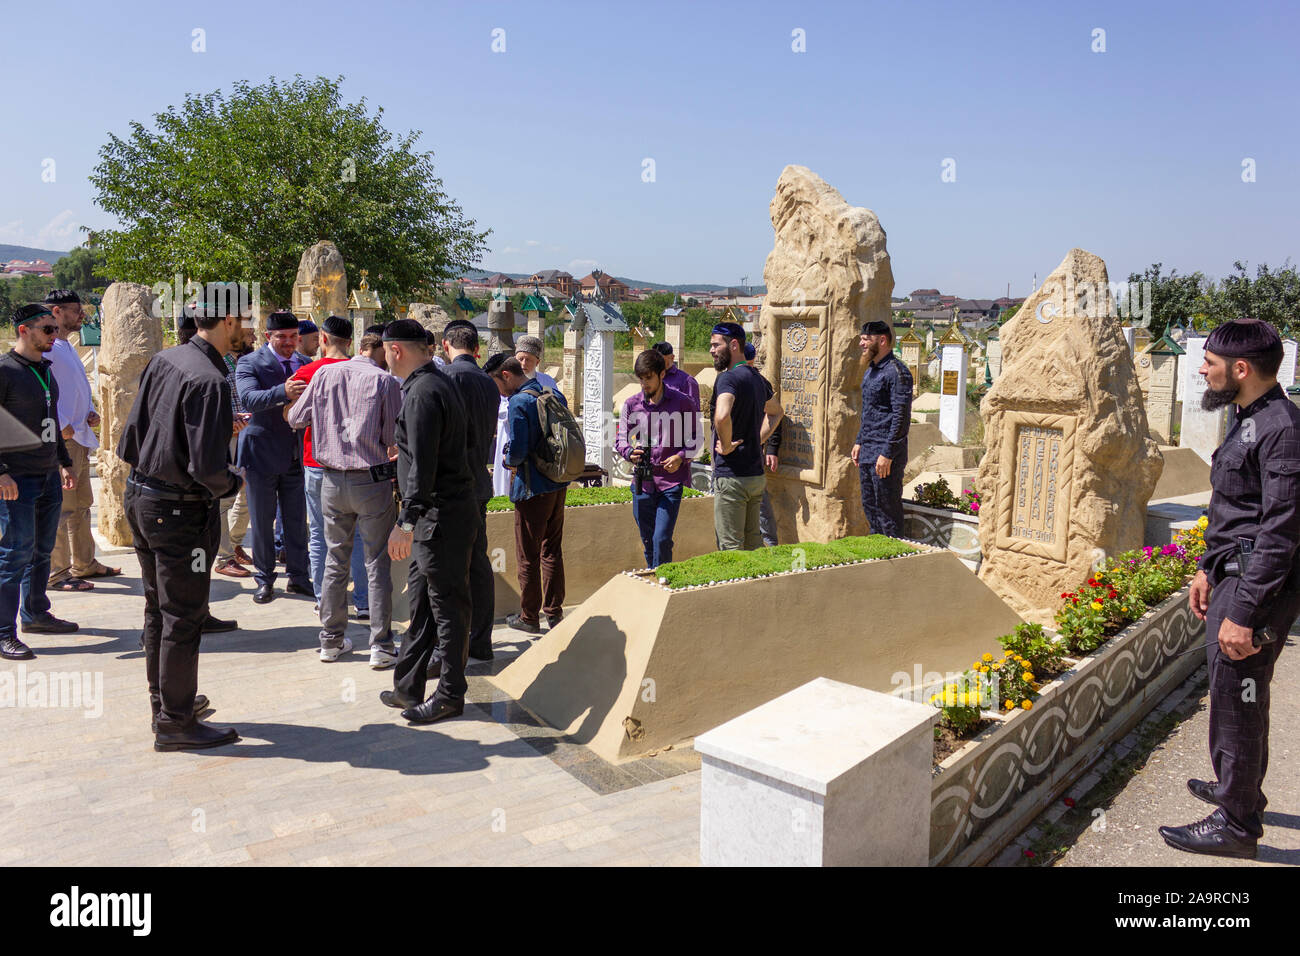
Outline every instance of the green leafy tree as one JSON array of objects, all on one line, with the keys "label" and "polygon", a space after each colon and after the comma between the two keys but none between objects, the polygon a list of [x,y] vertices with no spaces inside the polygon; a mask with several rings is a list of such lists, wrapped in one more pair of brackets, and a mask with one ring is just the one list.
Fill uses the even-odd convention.
[{"label": "green leafy tree", "polygon": [[1211,328],[1231,319],[1246,317],[1261,319],[1272,323],[1282,337],[1300,337],[1300,278],[1295,267],[1287,260],[1280,269],[1272,270],[1265,264],[1260,264],[1253,279],[1248,272],[1246,264],[1240,261],[1234,261],[1233,272],[1211,288],[1205,298],[1202,310],[1206,316],[1205,326]]},{"label": "green leafy tree", "polygon": [[109,284],[108,278],[104,275],[105,265],[103,255],[99,250],[84,246],[78,246],[53,264],[53,273],[57,288],[70,289],[79,293],[88,294]]},{"label": "green leafy tree", "polygon": [[[1149,330],[1153,338],[1160,338],[1172,324],[1180,324],[1193,321],[1195,317],[1205,312],[1207,281],[1203,273],[1198,271],[1188,275],[1179,275],[1175,268],[1167,275],[1161,275],[1162,263],[1155,263],[1142,273],[1132,273],[1127,280],[1131,283],[1149,283],[1151,315]],[[1144,291],[1141,303],[1134,303],[1135,308],[1147,305]]]},{"label": "green leafy tree", "polygon": [[102,249],[108,273],[122,279],[147,283],[170,282],[175,274],[201,281],[259,281],[264,302],[288,304],[301,252],[320,238],[335,241],[347,263],[349,286],[358,284],[360,268],[369,269],[371,287],[386,299],[430,301],[436,283],[462,273],[480,260],[488,232],[480,232],[443,190],[429,152],[416,151],[417,130],[396,139],[382,124],[383,108],[370,115],[364,102],[343,104],[337,79],[296,77],[292,82],[236,83],[230,91],[187,96],[182,107],[154,115],[155,130],[133,121],[128,138],[111,135],[90,178],[97,191],[96,203],[123,223],[122,228],[91,233],[91,242]]}]

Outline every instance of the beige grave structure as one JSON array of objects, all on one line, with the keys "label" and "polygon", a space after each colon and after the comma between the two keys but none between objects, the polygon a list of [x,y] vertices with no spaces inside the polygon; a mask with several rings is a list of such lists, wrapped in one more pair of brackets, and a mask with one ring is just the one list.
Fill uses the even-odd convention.
[{"label": "beige grave structure", "polygon": [[102,343],[99,352],[99,407],[101,416],[100,445],[96,459],[96,471],[102,484],[98,502],[98,529],[107,542],[115,546],[132,546],[133,536],[124,509],[124,497],[130,466],[115,454],[138,391],[140,377],[149,361],[164,345],[162,322],[157,305],[157,299],[149,285],[115,282],[105,290],[101,306]]},{"label": "beige grave structure", "polygon": [[319,326],[329,315],[346,315],[348,306],[347,276],[343,256],[332,241],[319,241],[303,252],[293,287],[291,310],[299,319],[310,319]]},{"label": "beige grave structure", "polygon": [[[1179,365],[1185,349],[1166,335],[1156,342],[1150,344],[1136,356],[1138,363],[1146,372],[1146,388],[1144,392],[1144,403],[1152,436],[1161,444],[1169,444],[1173,441],[1174,425],[1178,408],[1176,400]],[[1139,382],[1144,377],[1139,371]]]},{"label": "beige grave structure", "polygon": [[645,578],[619,574],[491,680],[545,724],[557,728],[611,762],[637,757],[690,739],[819,676],[887,693],[913,684],[918,665],[923,672],[961,671],[1021,620],[951,552],[926,549],[914,555],[673,591]]},{"label": "beige grave structure", "polygon": [[516,321],[512,302],[499,287],[494,294],[489,306],[488,317],[489,338],[488,351],[489,356],[499,352],[514,353],[514,331]]},{"label": "beige grave structure", "polygon": [[447,325],[451,320],[451,316],[438,304],[413,302],[408,305],[406,318],[419,322],[422,327],[434,333],[440,341]]},{"label": "beige grave structure", "polygon": [[542,293],[539,287],[535,285],[533,292],[526,297],[520,309],[525,315],[526,321],[527,334],[531,335],[544,340],[545,331],[547,322],[546,316],[553,311],[549,301]]},{"label": "beige grave structure", "polygon": [[901,352],[902,360],[912,374],[913,382],[912,392],[913,398],[918,397],[923,368],[922,356],[924,348],[924,341],[909,327],[898,340]]},{"label": "beige grave structure", "polygon": [[[1099,557],[1142,546],[1146,505],[1161,473],[1162,461],[1156,442],[1150,438],[1133,362],[1111,302],[1105,263],[1098,257],[1076,247],[1002,328],[1003,371],[981,403],[987,449],[979,469],[981,565],[978,576],[1028,620],[1049,624],[1063,593],[1079,587]],[[1092,291],[1092,304],[1082,308],[1083,290]]]},{"label": "beige grave structure", "polygon": [[860,391],[863,369],[858,340],[861,327],[867,321],[891,322],[890,306],[893,281],[885,234],[874,212],[847,204],[841,194],[806,167],[791,165],[780,174],[770,211],[776,240],[763,268],[767,291],[760,315],[766,357],[765,370],[785,411],[780,466],[767,482],[782,541],[823,541],[870,532],[860,502],[859,471],[849,456],[860,426]]},{"label": "beige grave structure", "polygon": [[672,347],[675,360],[679,363],[684,362],[685,344],[684,338],[685,330],[685,307],[681,305],[679,296],[675,293],[672,305],[664,309],[662,313],[665,323],[665,341]]}]

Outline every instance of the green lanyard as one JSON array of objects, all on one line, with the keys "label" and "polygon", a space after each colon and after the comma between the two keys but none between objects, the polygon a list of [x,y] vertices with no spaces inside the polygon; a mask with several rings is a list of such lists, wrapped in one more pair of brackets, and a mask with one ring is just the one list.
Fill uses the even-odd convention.
[{"label": "green lanyard", "polygon": [[28,367],[37,378],[44,392],[47,414],[49,413],[51,406],[51,397],[50,388],[48,382],[48,378],[43,378],[35,366],[29,365]]}]

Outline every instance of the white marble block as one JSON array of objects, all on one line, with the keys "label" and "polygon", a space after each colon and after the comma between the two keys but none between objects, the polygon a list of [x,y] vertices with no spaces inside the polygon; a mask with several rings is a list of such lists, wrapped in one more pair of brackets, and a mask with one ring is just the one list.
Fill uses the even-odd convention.
[{"label": "white marble block", "polygon": [[935,708],[820,677],[696,738],[695,749],[702,755],[701,864],[712,866],[825,866],[856,865],[926,866],[929,850],[933,724],[939,715]]},{"label": "white marble block", "polygon": [[1183,400],[1179,442],[1179,446],[1193,448],[1207,464],[1226,435],[1228,409],[1224,407],[1211,412],[1204,411],[1201,406],[1201,396],[1208,390],[1208,384],[1199,371],[1204,360],[1206,337],[1188,337],[1183,344],[1187,353],[1180,359],[1180,378],[1183,384]]}]

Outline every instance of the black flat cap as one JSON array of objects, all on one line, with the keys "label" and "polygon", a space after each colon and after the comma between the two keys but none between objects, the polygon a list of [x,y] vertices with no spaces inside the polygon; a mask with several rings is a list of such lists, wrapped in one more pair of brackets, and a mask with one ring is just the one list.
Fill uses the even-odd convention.
[{"label": "black flat cap", "polygon": [[351,339],[353,334],[353,325],[351,321],[342,317],[331,315],[322,322],[322,330],[329,335],[340,338]]},{"label": "black flat cap", "polygon": [[297,331],[299,327],[299,322],[296,316],[292,312],[284,311],[277,311],[270,314],[267,318],[267,331]]},{"label": "black flat cap", "polygon": [[892,330],[889,324],[883,321],[876,320],[864,323],[861,329],[861,334],[868,335],[892,335]]},{"label": "black flat cap", "polygon": [[410,319],[398,319],[388,324],[383,331],[383,341],[388,342],[413,342],[428,343],[428,335],[425,329],[418,321]]},{"label": "black flat cap", "polygon": [[1205,350],[1221,356],[1244,358],[1267,355],[1282,350],[1281,338],[1273,326],[1266,321],[1250,318],[1244,318],[1225,322],[1212,330],[1205,344]]},{"label": "black flat cap", "polygon": [[467,328],[477,333],[478,329],[472,322],[464,319],[454,319],[447,324],[442,332],[445,339],[446,334],[452,330],[458,328]]}]

